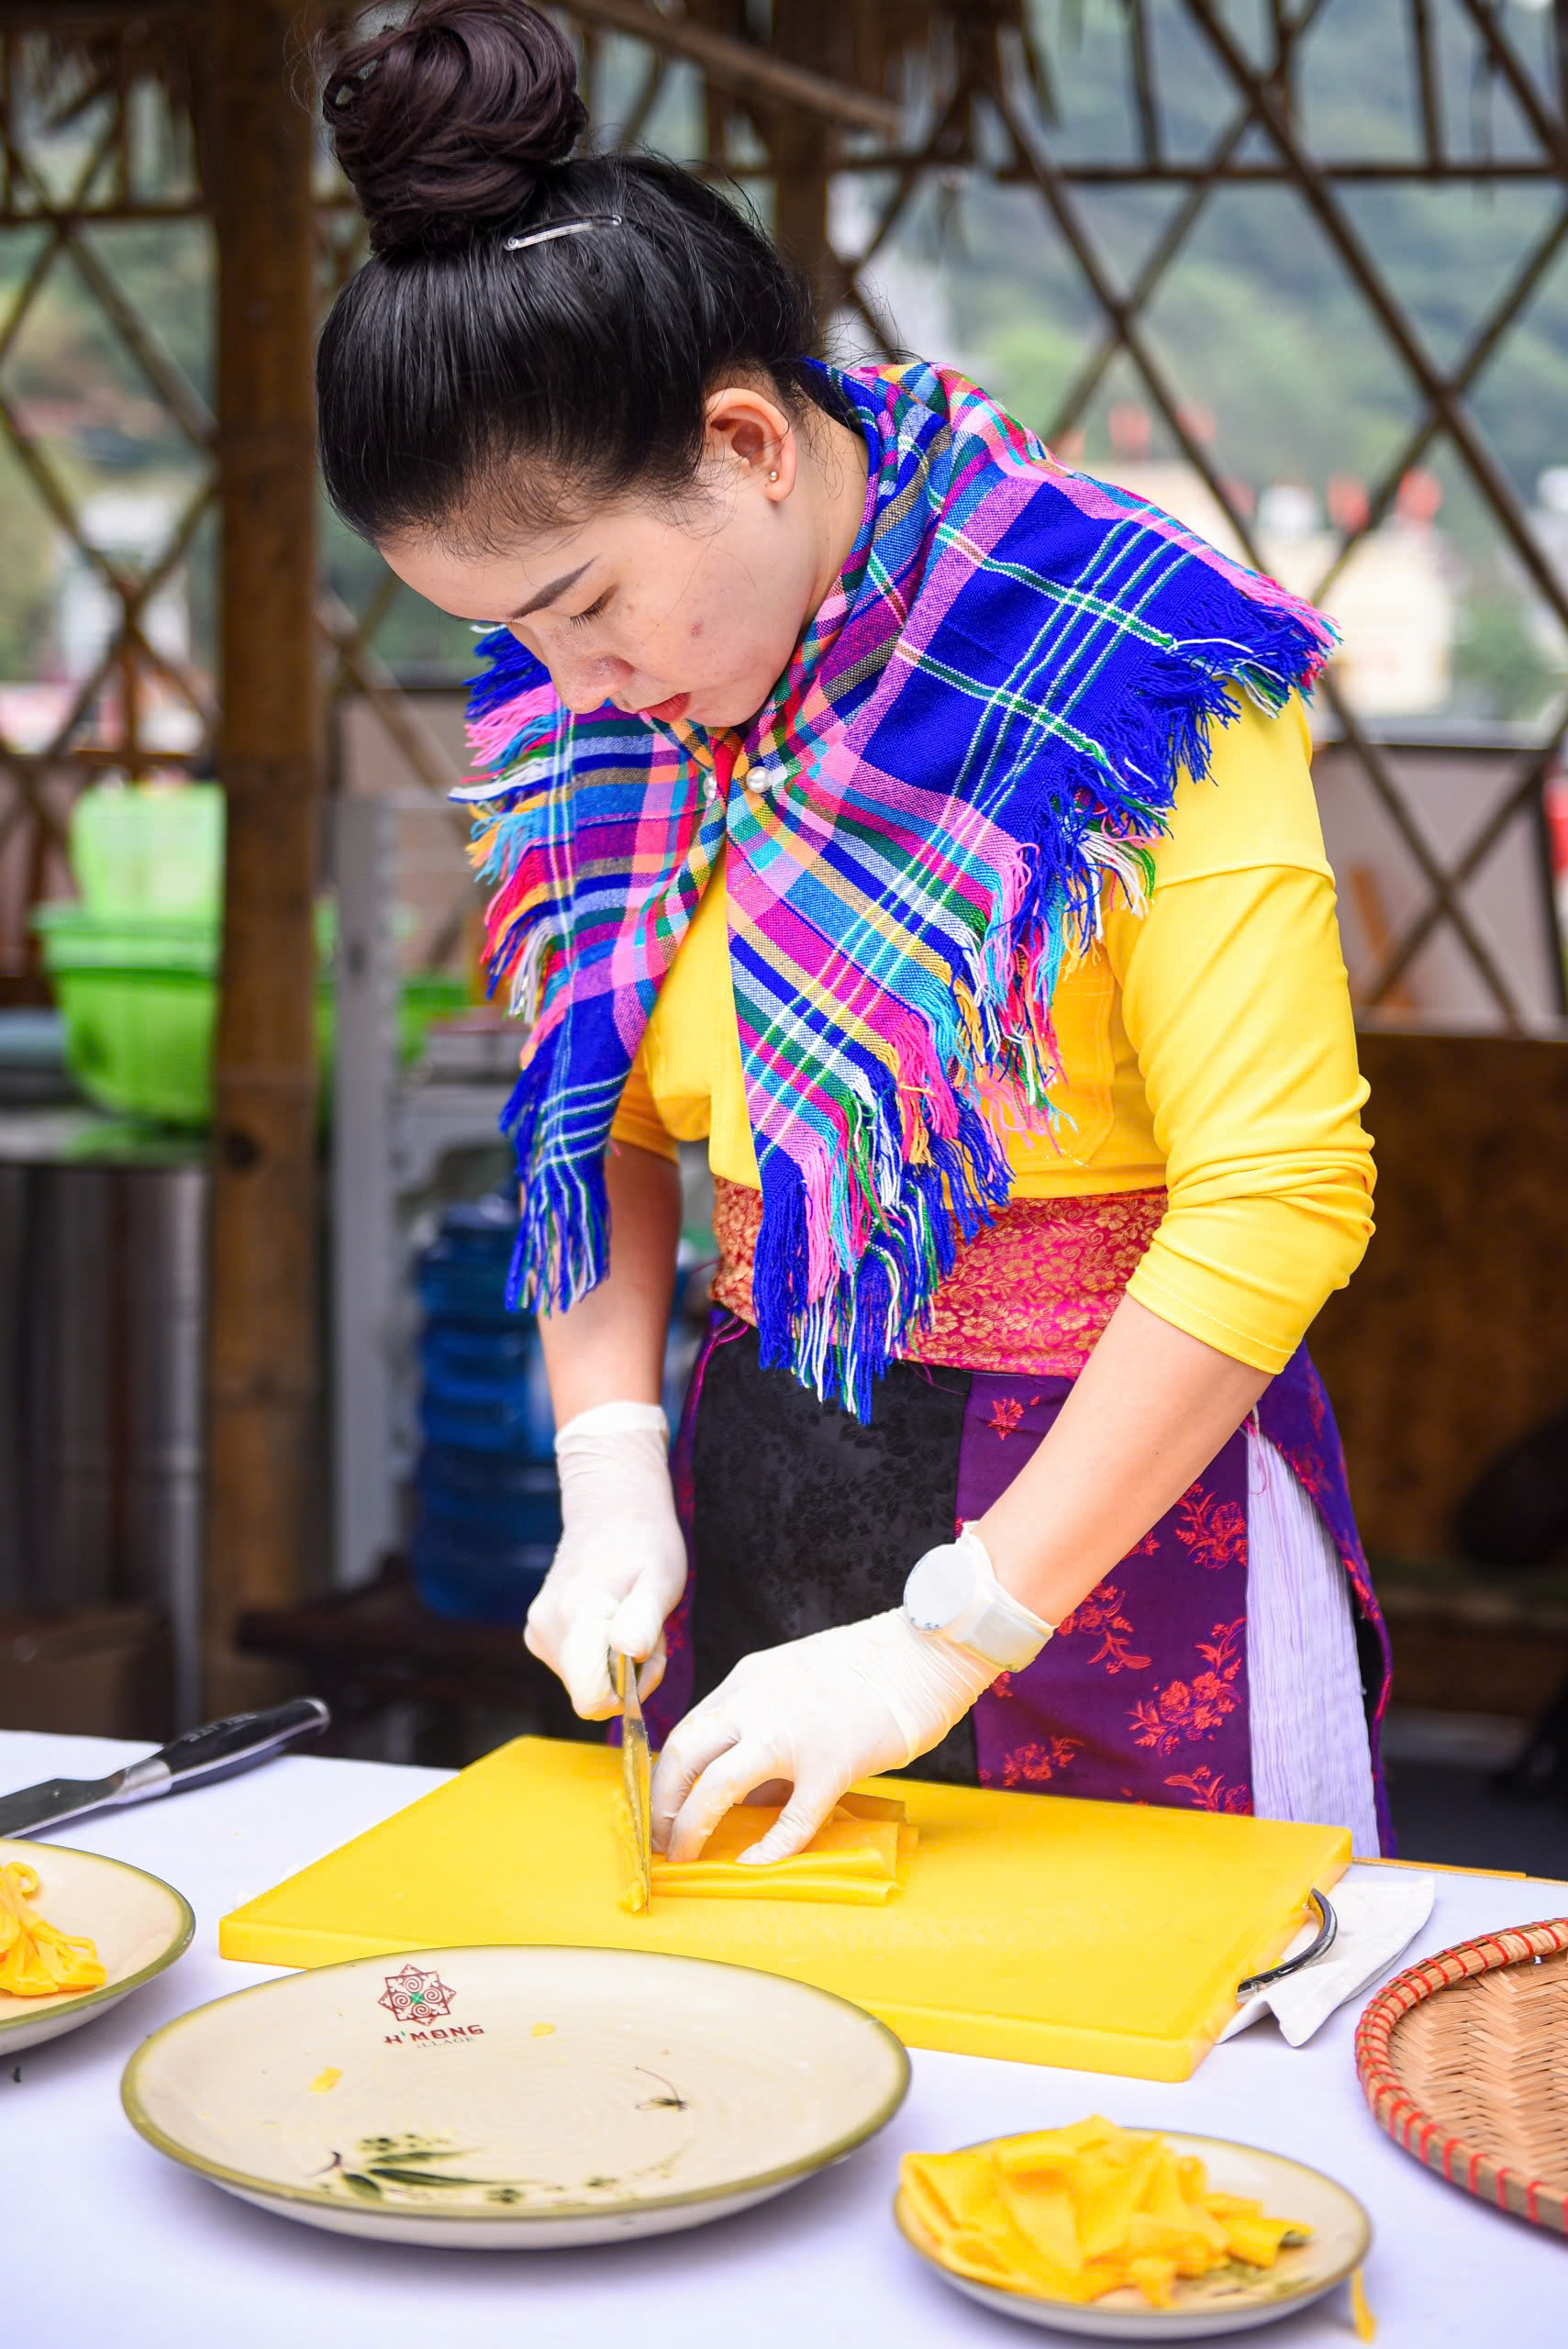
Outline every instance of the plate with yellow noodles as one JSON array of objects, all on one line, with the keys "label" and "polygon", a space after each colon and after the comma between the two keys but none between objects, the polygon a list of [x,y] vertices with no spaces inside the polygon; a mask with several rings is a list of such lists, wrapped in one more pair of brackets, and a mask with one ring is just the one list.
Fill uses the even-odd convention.
[{"label": "plate with yellow noodles", "polygon": [[41,1842],[0,1839],[0,2062],[75,2028],[124,1998],[177,1960],[194,1937],[194,1916],[188,1904],[177,1891],[155,1876],[104,1856]]},{"label": "plate with yellow noodles", "polygon": [[989,2141],[946,2154],[909,2154],[904,2160],[895,2217],[906,2240],[949,2283],[985,2306],[1042,2327],[1101,2340],[1165,2342],[1240,2332],[1296,2312],[1350,2277],[1358,2332],[1372,2337],[1358,2276],[1372,2239],[1371,2222],[1357,2199],[1316,2169],[1262,2149],[1207,2136],[1129,2130],[1095,2115],[1072,2126]]},{"label": "plate with yellow noodles", "polygon": [[908,2088],[909,2058],[892,2032],[855,2005],[809,1986],[740,1966],[661,1953],[504,1943],[397,1953],[328,1965],[255,1985],[180,2016],[145,2042],[126,2067],[121,2099],[133,2124],[156,2149],[244,2200],[336,2233],[450,2249],[538,2250],[668,2234],[759,2204],[852,2152],[893,2119]]}]

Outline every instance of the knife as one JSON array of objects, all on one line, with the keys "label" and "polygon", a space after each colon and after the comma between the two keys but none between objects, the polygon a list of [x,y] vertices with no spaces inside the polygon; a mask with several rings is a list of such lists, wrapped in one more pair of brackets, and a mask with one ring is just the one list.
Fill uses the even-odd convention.
[{"label": "knife", "polygon": [[622,1786],[628,1811],[638,1895],[637,1909],[645,1909],[650,1906],[651,1887],[651,1765],[648,1735],[641,1710],[638,1688],[638,1662],[617,1653],[612,1659],[617,1697],[622,1719]]},{"label": "knife", "polygon": [[56,1778],[0,1798],[0,1837],[22,1836],[106,1808],[135,1803],[235,1775],[326,1729],[331,1719],[327,1706],[317,1698],[301,1698],[269,1709],[228,1717],[183,1733],[154,1753],[95,1781]]}]

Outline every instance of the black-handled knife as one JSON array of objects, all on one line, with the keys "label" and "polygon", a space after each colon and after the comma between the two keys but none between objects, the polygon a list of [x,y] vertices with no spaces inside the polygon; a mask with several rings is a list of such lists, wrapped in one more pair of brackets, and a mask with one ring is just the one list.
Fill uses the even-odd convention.
[{"label": "black-handled knife", "polygon": [[50,1780],[0,1798],[0,1837],[23,1836],[105,1808],[132,1804],[232,1776],[326,1730],[330,1718],[328,1707],[317,1698],[301,1698],[269,1709],[228,1717],[183,1733],[153,1753],[95,1781]]}]

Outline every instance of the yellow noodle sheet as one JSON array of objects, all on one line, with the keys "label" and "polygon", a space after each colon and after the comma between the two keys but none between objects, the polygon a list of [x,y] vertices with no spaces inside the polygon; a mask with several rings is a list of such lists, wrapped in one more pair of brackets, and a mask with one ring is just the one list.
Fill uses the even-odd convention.
[{"label": "yellow noodle sheet", "polygon": [[781,1813],[774,1808],[738,1805],[721,1820],[698,1860],[675,1865],[656,1854],[652,1863],[652,1898],[834,1902],[860,1906],[882,1905],[896,1898],[907,1878],[918,1836],[906,1821],[902,1803],[885,1798],[846,1795],[806,1850],[792,1859],[759,1866],[742,1863],[741,1856],[767,1833]]}]

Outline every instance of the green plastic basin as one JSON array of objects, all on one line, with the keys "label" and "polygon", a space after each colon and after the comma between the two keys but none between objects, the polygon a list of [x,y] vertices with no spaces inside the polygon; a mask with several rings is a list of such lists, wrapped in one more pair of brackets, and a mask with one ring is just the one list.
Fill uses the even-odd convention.
[{"label": "green plastic basin", "polygon": [[[95,915],[74,901],[39,905],[31,918],[65,1029],[67,1060],[78,1082],[93,1100],[117,1112],[195,1129],[209,1124],[212,1112],[211,1058],[217,1011],[220,930],[216,922],[161,915]],[[399,1002],[399,1051],[405,1064],[417,1057],[430,1020],[463,1008],[470,998],[463,980],[439,973],[418,973],[406,979]],[[324,1087],[330,1076],[334,1030],[333,987],[329,970],[317,979],[316,1049]]]}]

